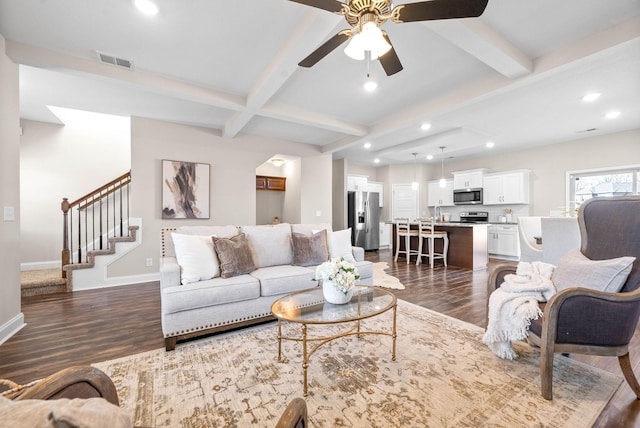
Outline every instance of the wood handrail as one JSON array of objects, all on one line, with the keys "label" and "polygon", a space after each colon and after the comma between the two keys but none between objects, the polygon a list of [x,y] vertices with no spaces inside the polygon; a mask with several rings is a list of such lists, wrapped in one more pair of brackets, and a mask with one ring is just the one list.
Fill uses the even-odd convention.
[{"label": "wood handrail", "polygon": [[123,180],[127,179],[128,183],[131,179],[131,171],[128,171],[117,178],[91,192],[76,200],[68,204],[68,208],[71,208],[77,205],[96,194]]}]

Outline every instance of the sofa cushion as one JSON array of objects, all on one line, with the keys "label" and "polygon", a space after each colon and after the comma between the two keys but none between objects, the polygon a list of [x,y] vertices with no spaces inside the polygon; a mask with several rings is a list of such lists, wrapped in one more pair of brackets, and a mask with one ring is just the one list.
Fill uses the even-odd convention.
[{"label": "sofa cushion", "polygon": [[356,261],[352,253],[351,234],[351,228],[328,233],[328,242],[330,257],[331,258],[343,257],[346,261],[353,263]]},{"label": "sofa cushion", "polygon": [[168,257],[175,257],[175,251],[173,241],[171,238],[171,233],[175,232],[180,234],[195,235],[208,236],[229,237],[237,235],[239,232],[237,226],[183,226],[176,228],[161,228],[161,255]]},{"label": "sofa cushion", "polygon": [[230,238],[224,238],[212,237],[213,242],[216,253],[220,262],[221,278],[227,278],[252,272],[256,268],[249,244],[248,240],[244,234],[240,234]]},{"label": "sofa cushion", "polygon": [[260,281],[261,296],[272,296],[315,287],[318,285],[316,281],[313,281],[315,270],[306,267],[287,265],[282,265],[256,269],[250,275]]},{"label": "sofa cushion", "polygon": [[290,265],[293,261],[293,253],[291,241],[291,226],[286,223],[275,225],[243,226],[242,230],[246,235],[249,241],[253,254],[256,266],[260,268],[279,265]]},{"label": "sofa cushion", "polygon": [[215,278],[208,280],[181,286],[166,287],[162,289],[163,296],[162,301],[162,309],[164,313],[173,313],[211,306],[219,305],[252,299],[260,297],[260,284],[258,280],[250,275],[241,275],[229,278]]},{"label": "sofa cushion", "polygon": [[627,279],[632,267],[635,257],[622,257],[604,260],[590,260],[577,249],[573,249],[566,253],[560,260],[553,273],[552,280],[558,291],[572,287],[582,287],[594,289],[607,292],[616,292],[620,291]]},{"label": "sofa cushion", "polygon": [[171,234],[174,245],[177,261],[181,268],[181,284],[187,284],[212,278],[220,275],[219,262],[214,250],[211,236],[192,235],[180,234],[175,232]]},{"label": "sofa cushion", "polygon": [[373,269],[374,265],[372,262],[366,261],[357,261],[352,263],[354,266],[358,271],[361,279],[373,278]]},{"label": "sofa cushion", "polygon": [[307,235],[294,232],[292,234],[293,258],[293,265],[302,266],[316,266],[328,260],[329,256],[327,241],[327,234],[326,230],[322,230],[312,235]]}]

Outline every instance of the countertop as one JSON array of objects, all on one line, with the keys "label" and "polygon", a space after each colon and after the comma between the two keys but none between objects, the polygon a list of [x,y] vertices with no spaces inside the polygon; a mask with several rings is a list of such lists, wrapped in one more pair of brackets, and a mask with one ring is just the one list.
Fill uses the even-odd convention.
[{"label": "countertop", "polygon": [[[488,226],[491,224],[489,223],[471,223],[449,222],[445,222],[437,221],[439,222],[435,222],[435,226],[459,227],[464,227],[469,228],[467,227],[484,226]],[[409,221],[410,225],[418,225],[418,221]],[[388,221],[387,220],[386,224],[394,224],[394,222]],[[499,224],[503,224],[505,223],[501,223]]]}]

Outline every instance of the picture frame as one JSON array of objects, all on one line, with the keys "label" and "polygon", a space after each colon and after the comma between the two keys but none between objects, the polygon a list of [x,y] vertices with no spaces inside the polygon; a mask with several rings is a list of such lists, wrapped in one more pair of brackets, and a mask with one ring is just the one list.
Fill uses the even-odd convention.
[{"label": "picture frame", "polygon": [[162,219],[210,219],[210,164],[170,160],[162,160]]}]

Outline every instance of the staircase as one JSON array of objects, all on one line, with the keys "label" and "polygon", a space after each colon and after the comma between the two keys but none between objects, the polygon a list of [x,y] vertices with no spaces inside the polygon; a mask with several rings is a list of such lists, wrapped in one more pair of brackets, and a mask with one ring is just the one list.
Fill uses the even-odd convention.
[{"label": "staircase", "polygon": [[72,202],[64,197],[61,204],[63,215],[63,248],[61,254],[62,269],[50,269],[27,271],[21,273],[21,296],[30,296],[68,292],[79,289],[100,287],[105,275],[84,275],[84,282],[94,281],[94,284],[83,284],[78,287],[72,282],[83,276],[76,273],[93,269],[102,264],[96,260],[100,255],[112,262],[117,258],[116,253],[126,253],[140,243],[138,232],[141,224],[140,219],[129,219],[129,200],[131,177],[130,171]]},{"label": "staircase", "polygon": [[25,271],[21,272],[21,293],[22,297],[61,293],[67,292],[67,280],[63,278],[61,269],[57,268],[55,269],[48,269]]}]

